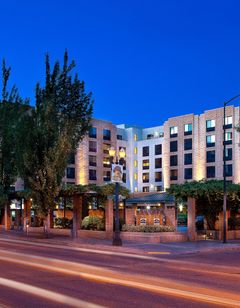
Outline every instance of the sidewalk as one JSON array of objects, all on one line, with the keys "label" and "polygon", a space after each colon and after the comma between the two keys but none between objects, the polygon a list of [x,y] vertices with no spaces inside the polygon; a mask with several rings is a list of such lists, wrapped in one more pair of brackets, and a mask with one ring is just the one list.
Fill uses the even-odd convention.
[{"label": "sidewalk", "polygon": [[10,239],[54,245],[83,248],[90,249],[103,250],[107,251],[145,255],[163,256],[192,254],[202,253],[211,251],[216,252],[235,250],[240,251],[240,240],[230,240],[224,245],[222,241],[206,240],[191,242],[160,243],[152,244],[146,243],[142,244],[124,241],[122,247],[112,246],[112,240],[110,240],[78,238],[73,240],[69,237],[58,235],[60,236],[52,235],[50,234],[48,238],[44,238],[43,234],[37,233],[30,233],[28,237],[27,237],[26,233],[17,231],[4,231],[0,230],[0,238],[6,239]]}]

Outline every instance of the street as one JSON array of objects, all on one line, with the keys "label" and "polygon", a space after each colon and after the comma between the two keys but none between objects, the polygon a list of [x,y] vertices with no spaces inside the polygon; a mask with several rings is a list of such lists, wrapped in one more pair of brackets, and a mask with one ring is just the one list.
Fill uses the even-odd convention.
[{"label": "street", "polygon": [[210,251],[195,253],[182,254],[166,251],[154,251],[150,245],[151,251],[137,249],[127,250],[123,247],[118,247],[106,249],[107,245],[100,245],[94,246],[90,249],[83,245],[75,244],[69,244],[61,245],[53,240],[28,240],[0,235],[0,286],[0,307],[147,307],[212,307],[216,306],[240,307],[240,274],[238,266],[240,257],[240,250],[236,249],[216,252]]}]

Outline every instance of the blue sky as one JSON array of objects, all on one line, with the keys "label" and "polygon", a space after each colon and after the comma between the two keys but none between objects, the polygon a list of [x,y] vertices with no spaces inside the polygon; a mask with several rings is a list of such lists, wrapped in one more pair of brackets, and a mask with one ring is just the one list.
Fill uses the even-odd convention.
[{"label": "blue sky", "polygon": [[44,80],[44,56],[47,51],[52,60],[61,59],[66,47],[70,57],[75,59],[80,79],[85,80],[87,89],[92,91],[95,102],[94,111],[95,117],[112,121],[117,124],[122,123],[134,124],[147,127],[161,124],[169,117],[190,113],[200,113],[204,110],[220,107],[222,102],[240,93],[240,0],[203,0],[199,1],[187,0],[72,0],[33,0],[0,1],[0,35],[1,41],[0,58],[5,57],[8,64],[12,66],[12,81],[17,84],[22,95],[30,97],[34,105],[34,89],[36,82]]}]

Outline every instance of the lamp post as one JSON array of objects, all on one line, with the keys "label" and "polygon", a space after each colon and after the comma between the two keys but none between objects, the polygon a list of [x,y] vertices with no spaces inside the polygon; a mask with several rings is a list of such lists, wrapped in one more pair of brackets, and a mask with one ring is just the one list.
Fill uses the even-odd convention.
[{"label": "lamp post", "polygon": [[[122,175],[121,171],[118,175],[120,176],[118,177],[112,176],[112,182],[115,182],[115,215],[114,219],[115,223],[115,229],[113,235],[113,240],[112,244],[115,246],[122,246],[122,241],[120,237],[120,230],[119,211],[119,192],[120,184],[122,181]],[[112,146],[109,151],[109,154],[111,158],[111,163],[113,168],[113,163],[117,171],[119,172],[119,170],[123,170],[121,168],[117,169],[117,167],[122,165],[122,162],[126,155],[125,151],[122,147],[118,154],[119,155],[116,155],[116,151]],[[112,173],[113,175],[113,171],[112,169]]]},{"label": "lamp post", "polygon": [[226,144],[225,140],[226,126],[226,106],[232,101],[240,97],[240,95],[237,95],[225,102],[224,103],[224,113],[223,118],[224,116],[223,134],[224,138],[223,136],[223,243],[226,243],[227,241],[227,217],[226,213],[227,209],[227,196],[226,177]]}]

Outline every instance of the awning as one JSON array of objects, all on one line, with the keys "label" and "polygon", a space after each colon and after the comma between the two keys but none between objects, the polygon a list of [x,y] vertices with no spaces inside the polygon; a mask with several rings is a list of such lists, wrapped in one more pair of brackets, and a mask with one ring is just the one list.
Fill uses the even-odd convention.
[{"label": "awning", "polygon": [[142,204],[147,203],[145,204],[162,203],[173,203],[175,202],[175,198],[165,192],[161,192],[163,193],[156,193],[149,195],[126,199],[126,204]]}]

